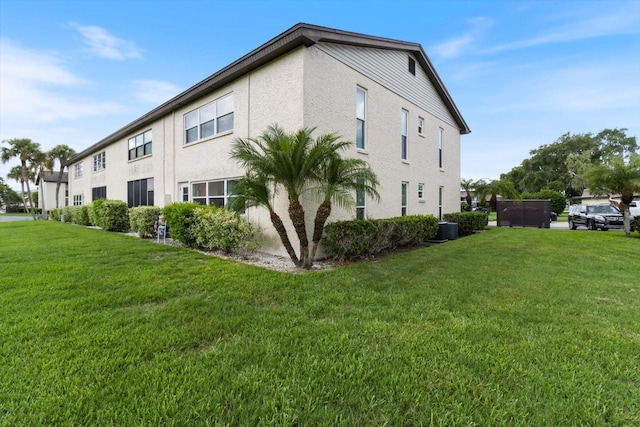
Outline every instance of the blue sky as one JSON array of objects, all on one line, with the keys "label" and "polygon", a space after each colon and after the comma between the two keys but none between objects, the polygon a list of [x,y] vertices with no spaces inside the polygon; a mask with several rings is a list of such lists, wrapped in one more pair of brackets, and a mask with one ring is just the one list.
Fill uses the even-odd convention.
[{"label": "blue sky", "polygon": [[[81,151],[296,24],[302,22],[417,43],[421,43],[473,133],[462,137],[462,178],[495,179],[528,157],[530,150],[553,142],[564,133],[598,132],[606,128],[628,128],[627,135],[640,137],[640,0],[629,1],[505,1],[321,1],[87,0],[68,1],[0,0],[0,140],[29,137],[46,149],[63,143]],[[11,164],[0,165],[0,176],[5,177]]]}]

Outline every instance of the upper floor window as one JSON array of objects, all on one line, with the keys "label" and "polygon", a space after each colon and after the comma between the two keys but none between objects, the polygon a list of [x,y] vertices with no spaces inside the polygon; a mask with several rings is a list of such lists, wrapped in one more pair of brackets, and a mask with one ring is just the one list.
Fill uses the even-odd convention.
[{"label": "upper floor window", "polygon": [[408,144],[407,140],[408,126],[408,113],[406,110],[402,110],[401,115],[401,160],[407,160],[408,152]]},{"label": "upper floor window", "polygon": [[360,149],[365,149],[365,137],[366,109],[366,92],[363,88],[357,87],[356,95],[356,147]]},{"label": "upper floor window", "polygon": [[440,128],[439,129],[438,141],[439,153],[439,168],[442,169],[443,167],[443,137],[444,129]]},{"label": "upper floor window", "polygon": [[185,144],[190,143],[231,130],[233,129],[234,121],[234,101],[233,94],[229,94],[184,115],[185,139]]},{"label": "upper floor window", "polygon": [[422,136],[424,135],[424,118],[420,117],[418,117],[418,134]]},{"label": "upper floor window", "polygon": [[80,163],[75,164],[74,169],[74,174],[75,178],[79,178],[83,176],[83,162],[78,162]]},{"label": "upper floor window", "polygon": [[152,153],[152,130],[148,130],[145,132],[137,135],[133,137],[128,140],[128,156],[129,160],[131,160],[148,155]]},{"label": "upper floor window", "polygon": [[424,185],[423,183],[419,183],[418,186],[418,199],[420,200],[424,200]]},{"label": "upper floor window", "polygon": [[103,151],[93,156],[93,171],[95,172],[103,170],[106,168],[106,153]]},{"label": "upper floor window", "polygon": [[414,75],[416,74],[416,63],[414,59],[410,57],[408,59],[408,69],[411,74]]}]

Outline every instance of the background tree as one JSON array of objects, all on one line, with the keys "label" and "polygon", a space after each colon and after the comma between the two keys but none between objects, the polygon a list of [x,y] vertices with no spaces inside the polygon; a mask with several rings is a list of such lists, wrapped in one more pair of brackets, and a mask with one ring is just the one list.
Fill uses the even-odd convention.
[{"label": "background tree", "polygon": [[471,194],[474,189],[474,181],[471,179],[461,179],[461,188],[466,192],[466,196],[465,197],[468,208],[468,210],[471,210],[472,204],[472,198]]},{"label": "background tree", "polygon": [[26,185],[27,190],[27,194],[32,215],[36,220],[36,214],[31,196],[31,192],[29,184],[29,169],[34,160],[38,158],[38,154],[41,153],[39,144],[27,138],[15,138],[13,139],[2,141],[8,145],[8,147],[2,147],[1,159],[3,164],[14,158],[18,158],[21,164],[21,168],[23,179]]},{"label": "background tree", "polygon": [[[351,146],[350,142],[340,141],[340,137],[334,134],[321,135],[315,139],[311,136],[315,128],[303,128],[293,133],[288,133],[276,124],[268,127],[258,138],[234,139],[230,156],[248,171],[236,190],[238,195],[256,206],[263,206],[269,210],[272,222],[292,260],[297,265],[309,269],[313,262],[306,228],[304,207],[301,202],[303,195],[311,190],[321,195],[322,202],[316,213],[315,225],[323,227],[330,212],[332,202],[344,203],[348,198],[347,191],[357,187],[359,181],[365,191],[374,189],[378,181],[366,164],[342,159],[339,152]],[[286,193],[289,201],[288,214],[300,243],[298,256],[290,244],[286,230],[270,205],[270,198],[281,189]],[[317,235],[314,227],[313,243]]]},{"label": "background tree", "polygon": [[29,211],[27,207],[27,202],[25,199],[25,195],[27,194],[24,190],[24,177],[22,174],[22,167],[19,165],[11,168],[7,174],[7,178],[15,180],[20,183],[20,190],[21,188],[20,196],[20,200],[22,204],[22,208],[26,214]]},{"label": "background tree", "polygon": [[512,180],[519,191],[537,192],[545,188],[562,192],[567,197],[581,195],[586,185],[582,165],[594,165],[606,163],[611,159],[621,156],[626,159],[634,153],[638,153],[638,145],[635,137],[628,137],[625,129],[604,129],[595,136],[591,133],[579,134],[566,133],[551,144],[543,145],[536,149],[530,151],[530,157],[501,177]]},{"label": "background tree", "polygon": [[67,166],[68,161],[72,156],[76,154],[75,150],[68,146],[63,144],[56,146],[49,151],[48,155],[54,162],[57,161],[59,165],[59,170],[57,178],[56,187],[56,208],[60,207],[59,206],[59,193],[62,181],[62,176],[64,171]]},{"label": "background tree", "polygon": [[476,194],[480,197],[480,204],[484,206],[487,202],[487,197],[489,197],[489,204],[492,211],[496,211],[497,207],[497,196],[499,195],[504,199],[512,199],[516,200],[520,198],[520,193],[516,190],[514,185],[510,180],[506,179],[487,181],[481,179],[476,182],[475,185]]},{"label": "background tree", "polygon": [[13,205],[19,203],[20,198],[16,192],[6,184],[4,180],[0,176],[0,206],[6,206]]},{"label": "background tree", "polygon": [[618,194],[622,197],[617,205],[623,213],[624,221],[624,228],[626,236],[630,238],[630,225],[629,204],[633,201],[635,192],[640,192],[640,155],[636,154],[630,156],[627,162],[622,155],[607,164],[596,165],[589,169],[587,173],[587,180],[591,193],[597,195],[607,195],[610,197]]}]

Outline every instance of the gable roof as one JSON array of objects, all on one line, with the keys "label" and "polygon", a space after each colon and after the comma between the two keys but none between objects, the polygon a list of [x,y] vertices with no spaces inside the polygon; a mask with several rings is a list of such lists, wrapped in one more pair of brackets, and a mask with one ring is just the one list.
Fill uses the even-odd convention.
[{"label": "gable roof", "polygon": [[[36,181],[36,185],[39,185],[40,181],[47,182],[52,182],[57,183],[58,176],[60,175],[60,172],[54,172],[52,173],[45,173],[41,180],[41,174],[38,174]],[[61,183],[68,183],[68,172],[63,172],[62,174],[62,178]]]},{"label": "gable roof", "polygon": [[420,44],[350,32],[302,23],[299,23],[232,63],[132,122],[69,159],[69,164],[97,151],[145,126],[173,111],[211,92],[290,51],[301,46],[309,47],[319,42],[346,44],[354,46],[405,51],[414,55],[458,125],[462,134],[471,133],[469,128]]}]

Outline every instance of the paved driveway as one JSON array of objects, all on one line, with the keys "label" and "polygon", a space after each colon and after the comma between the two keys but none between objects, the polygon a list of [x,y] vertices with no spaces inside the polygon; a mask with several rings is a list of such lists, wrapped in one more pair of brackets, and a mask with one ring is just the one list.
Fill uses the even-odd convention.
[{"label": "paved driveway", "polygon": [[0,215],[0,222],[7,222],[18,221],[33,220],[33,216],[19,215]]}]

